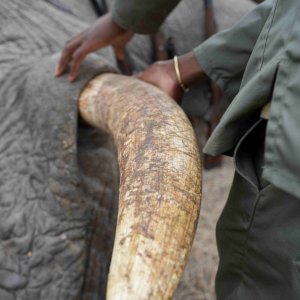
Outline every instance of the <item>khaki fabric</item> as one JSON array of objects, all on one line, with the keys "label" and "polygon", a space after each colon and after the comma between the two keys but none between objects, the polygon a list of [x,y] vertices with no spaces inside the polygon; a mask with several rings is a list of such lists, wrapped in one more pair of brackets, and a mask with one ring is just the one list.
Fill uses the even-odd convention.
[{"label": "khaki fabric", "polygon": [[255,299],[268,300],[280,300],[284,299],[295,300],[300,299],[299,263],[300,243],[300,223],[299,216],[300,204],[299,199],[277,188],[263,179],[261,175],[264,158],[264,148],[266,120],[259,120],[239,141],[234,153],[236,171],[228,200],[217,224],[217,242],[220,259],[216,280],[216,294],[218,300],[251,300]]},{"label": "khaki fabric", "polygon": [[300,36],[298,12],[300,8],[300,2],[293,0],[267,0],[258,6],[234,27],[217,35],[195,49],[199,63],[204,69],[223,89],[232,100],[231,104],[205,147],[204,151],[213,155],[232,151],[237,142],[257,118],[263,105],[271,99],[272,102],[266,136],[265,163],[263,177],[277,187],[297,197],[300,195],[300,158],[299,151],[300,147],[299,130],[300,125],[299,102],[300,88],[299,84],[300,78],[299,60]]}]

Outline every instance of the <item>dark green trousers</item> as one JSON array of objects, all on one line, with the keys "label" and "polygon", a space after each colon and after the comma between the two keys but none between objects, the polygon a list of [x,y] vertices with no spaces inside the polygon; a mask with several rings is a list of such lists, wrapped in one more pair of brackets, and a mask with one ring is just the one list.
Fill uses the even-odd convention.
[{"label": "dark green trousers", "polygon": [[271,184],[263,181],[261,177],[263,162],[264,142],[266,121],[260,120],[247,132],[236,147],[234,157],[236,170],[233,183],[228,200],[218,222],[216,232],[220,261],[216,279],[216,294],[218,300],[300,300],[300,197],[296,198],[278,189]]}]

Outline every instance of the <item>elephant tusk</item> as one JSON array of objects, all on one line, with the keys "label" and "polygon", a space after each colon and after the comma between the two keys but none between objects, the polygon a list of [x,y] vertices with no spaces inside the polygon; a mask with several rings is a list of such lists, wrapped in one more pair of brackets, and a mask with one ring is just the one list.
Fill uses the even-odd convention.
[{"label": "elephant tusk", "polygon": [[80,114],[86,122],[112,134],[117,147],[120,172],[120,187],[118,221],[107,289],[107,300],[118,300],[171,299],[180,280],[194,237],[200,208],[201,176],[199,154],[192,126],[180,107],[170,98],[156,87],[134,78],[115,74],[102,74],[90,82],[81,94],[79,102]]}]

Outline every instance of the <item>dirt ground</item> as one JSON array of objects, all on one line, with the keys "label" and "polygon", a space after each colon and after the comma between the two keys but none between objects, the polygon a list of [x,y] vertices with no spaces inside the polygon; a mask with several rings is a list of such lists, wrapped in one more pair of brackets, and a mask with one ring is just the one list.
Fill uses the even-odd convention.
[{"label": "dirt ground", "polygon": [[203,192],[200,218],[196,235],[190,258],[179,288],[175,296],[174,300],[211,300],[215,299],[214,292],[214,280],[218,262],[218,257],[215,239],[215,226],[218,218],[223,208],[228,195],[233,176],[234,169],[232,159],[225,156],[221,167],[208,171],[204,169],[203,178]]}]

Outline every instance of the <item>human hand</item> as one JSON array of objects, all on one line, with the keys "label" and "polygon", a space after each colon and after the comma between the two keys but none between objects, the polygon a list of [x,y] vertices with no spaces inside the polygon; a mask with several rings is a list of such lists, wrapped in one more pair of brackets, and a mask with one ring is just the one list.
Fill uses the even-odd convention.
[{"label": "human hand", "polygon": [[70,71],[68,79],[72,82],[76,79],[79,67],[84,58],[90,53],[107,46],[114,44],[116,45],[116,56],[121,57],[126,43],[130,40],[133,35],[134,34],[122,28],[114,22],[110,13],[109,13],[98,19],[93,25],[92,25],[84,31],[70,39],[65,45],[58,64],[55,69],[55,76],[60,76],[65,72],[68,65],[70,64]]},{"label": "human hand", "polygon": [[133,76],[139,79],[147,82],[159,88],[180,104],[184,92],[182,89],[177,80],[173,62],[173,60],[169,60],[165,61],[160,61],[153,64],[144,71]]},{"label": "human hand", "polygon": [[[165,92],[171,97],[178,103],[180,103],[184,92],[183,87],[179,83],[178,79],[176,75],[174,60],[168,60],[155,63],[148,68],[143,72],[134,76],[138,78],[154,85],[161,89]],[[197,61],[197,60],[193,51],[178,57],[178,65],[180,76],[181,82],[185,88],[189,87],[196,83],[201,81],[207,78],[207,76]]]}]

